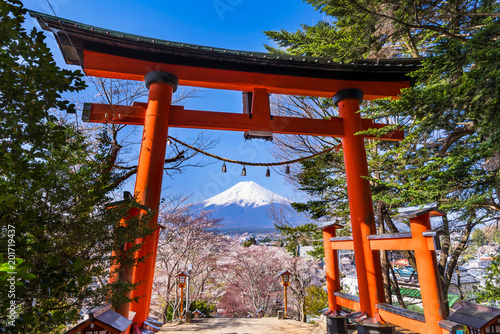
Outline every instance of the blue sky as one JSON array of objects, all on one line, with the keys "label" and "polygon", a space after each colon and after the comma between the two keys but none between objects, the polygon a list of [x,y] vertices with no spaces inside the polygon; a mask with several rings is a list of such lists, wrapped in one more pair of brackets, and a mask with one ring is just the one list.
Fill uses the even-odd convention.
[{"label": "blue sky", "polygon": [[[298,0],[278,0],[272,1],[254,0],[142,1],[49,0],[57,16],[104,28],[168,40],[232,49],[251,51],[266,51],[262,45],[271,43],[262,32],[268,30],[296,30],[303,23],[312,25],[323,18],[322,14],[314,11],[312,7]],[[192,201],[202,200],[217,194],[242,181],[254,181],[276,193],[294,200],[303,198],[280,176],[272,171],[270,179],[265,177],[265,167],[247,167],[247,177],[240,176],[242,166],[228,165],[228,173],[224,174],[220,173],[222,163],[217,162],[202,168],[190,168],[180,175],[163,179],[164,195],[181,193],[193,194]],[[245,143],[242,133],[216,131],[212,135],[220,138],[220,143],[211,152],[231,159],[258,162],[274,162],[269,150],[273,144],[255,140]],[[185,106],[190,109],[235,112],[241,112],[242,106],[241,92],[236,92],[204,89],[199,92],[199,97],[188,101]],[[48,5],[47,0],[24,1],[25,6],[29,9],[52,14],[52,10]],[[172,129],[169,134],[185,141],[195,138],[199,130]],[[57,63],[61,66],[65,66],[53,39],[50,35],[48,42],[53,47]],[[133,191],[133,182],[124,185],[123,190]],[[215,162],[207,158],[204,162]]]}]

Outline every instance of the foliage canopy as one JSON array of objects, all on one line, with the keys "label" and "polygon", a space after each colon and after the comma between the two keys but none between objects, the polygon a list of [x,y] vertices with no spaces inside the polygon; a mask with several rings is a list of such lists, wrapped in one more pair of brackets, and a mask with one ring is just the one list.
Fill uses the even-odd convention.
[{"label": "foliage canopy", "polygon": [[[412,74],[415,84],[402,92],[400,98],[392,101],[384,100],[363,104],[362,113],[367,117],[402,126],[407,138],[400,143],[366,141],[373,197],[376,203],[375,213],[378,225],[393,232],[398,231],[390,216],[396,207],[433,203],[454,216],[453,220],[444,219],[440,227],[445,233],[439,267],[445,294],[460,254],[465,248],[474,226],[496,220],[500,211],[499,185],[500,155],[500,116],[498,112],[500,105],[500,17],[498,1],[431,1],[306,0],[328,18],[312,26],[304,25],[297,31],[267,31],[267,35],[278,47],[266,46],[272,52],[329,57],[335,61],[354,62],[364,58],[401,58],[414,57],[422,59],[422,67]],[[343,169],[342,151],[304,162],[302,168],[294,174],[299,187],[313,196],[311,202],[294,204],[298,210],[307,212],[314,218],[348,217],[348,207]],[[286,114],[292,113],[320,117],[336,116],[337,112],[329,99],[295,97],[277,105],[277,113]],[[325,146],[336,145],[340,142],[335,139],[320,138],[315,140],[305,139],[294,141],[300,145],[283,145],[283,152],[319,151]],[[453,248],[450,236],[454,231],[460,235],[458,245]]]},{"label": "foliage canopy", "polygon": [[105,205],[112,200],[109,186],[119,176],[109,168],[110,141],[104,132],[91,142],[77,127],[57,117],[59,112],[75,112],[75,106],[63,98],[63,94],[78,92],[86,87],[81,72],[67,70],[57,67],[42,34],[34,29],[28,33],[23,27],[25,10],[19,0],[0,1],[0,114],[0,156],[0,215],[2,236],[0,243],[0,306],[3,314],[9,314],[13,317],[1,319],[0,330],[30,333],[57,333],[80,318],[79,310],[109,301],[118,304],[123,302],[122,293],[134,287],[126,284],[106,284],[110,264],[123,262],[123,258],[111,256],[112,251],[118,252],[124,243],[151,233],[147,218],[131,220],[128,227],[116,225],[134,205],[134,201],[119,207],[107,209]]}]

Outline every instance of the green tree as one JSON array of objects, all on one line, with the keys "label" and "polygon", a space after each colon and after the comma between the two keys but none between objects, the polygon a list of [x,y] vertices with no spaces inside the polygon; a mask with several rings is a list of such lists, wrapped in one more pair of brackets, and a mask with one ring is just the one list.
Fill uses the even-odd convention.
[{"label": "green tree", "polygon": [[[445,294],[458,260],[475,226],[493,220],[500,210],[499,188],[500,152],[499,104],[500,64],[500,40],[499,3],[495,1],[446,1],[438,3],[427,1],[411,1],[403,2],[356,0],[306,0],[310,4],[330,17],[329,22],[320,22],[313,26],[304,26],[296,32],[278,31],[265,33],[281,48],[267,47],[273,52],[329,57],[335,61],[356,61],[363,58],[389,58],[416,57],[422,59],[422,67],[413,73],[414,86],[402,92],[400,100],[365,103],[362,111],[364,116],[402,125],[407,138],[400,143],[366,141],[378,225],[393,232],[398,231],[390,218],[395,207],[433,203],[454,216],[453,220],[444,219],[441,228],[445,233],[439,266]],[[315,197],[312,201],[296,207],[316,217],[346,214],[347,204],[342,169],[342,156],[333,154],[303,164],[303,168],[295,174],[300,187]],[[291,98],[277,113],[292,113],[320,117],[337,116],[336,111],[328,99]],[[324,146],[337,145],[337,140],[320,138],[313,141],[303,139],[296,149],[304,151],[318,151]],[[451,235],[454,231],[461,234],[457,246],[452,245]],[[283,148],[290,155],[290,145]]]},{"label": "green tree", "polygon": [[252,237],[247,240],[243,242],[243,246],[245,247],[249,247],[253,245],[256,245],[257,243],[256,239],[254,238],[256,237]]},{"label": "green tree", "polygon": [[475,229],[472,235],[472,241],[478,246],[482,246],[486,244],[486,237],[483,231],[479,228]]},{"label": "green tree", "polygon": [[306,315],[311,316],[318,316],[319,312],[320,311],[328,307],[328,297],[326,292],[321,286],[312,285],[307,289],[305,299],[305,311]]},{"label": "green tree", "polygon": [[497,256],[494,260],[490,267],[486,268],[486,284],[484,290],[479,293],[477,299],[480,302],[486,302],[490,303],[494,306],[500,299],[500,256]]},{"label": "green tree", "polygon": [[[134,261],[112,256],[112,252],[121,254],[122,245],[153,232],[147,221],[150,215],[140,219],[132,219],[128,221],[129,226],[115,226],[134,204],[133,202],[114,208],[106,208],[106,204],[111,201],[109,186],[113,177],[109,170],[105,156],[90,149],[88,140],[68,125],[64,125],[68,142],[57,148],[48,148],[51,154],[31,162],[32,172],[31,177],[20,180],[14,175],[9,175],[9,181],[19,183],[15,190],[14,208],[2,211],[2,230],[13,230],[12,238],[1,240],[2,249],[8,258],[13,254],[20,259],[30,275],[29,280],[15,290],[16,312],[16,329],[22,332],[57,332],[80,318],[79,312],[82,308],[95,306],[110,301],[116,305],[129,301],[123,296],[136,286],[121,282],[107,285],[108,268],[114,264],[136,265]],[[2,292],[2,305],[8,306],[12,298]],[[3,276],[2,283],[13,277],[18,278],[17,274]],[[126,256],[141,246],[137,245],[127,251]],[[7,323],[7,331],[12,323]]]},{"label": "green tree", "polygon": [[292,255],[296,257],[299,244],[302,245],[313,245],[315,248],[310,255],[317,259],[322,259],[324,256],[322,233],[318,226],[312,223],[305,224],[293,227],[279,224],[280,223],[275,223],[275,227],[281,235],[285,237],[285,243],[284,248]]},{"label": "green tree", "polygon": [[492,238],[493,241],[497,243],[500,243],[500,229],[496,229],[493,233]]},{"label": "green tree", "polygon": [[[110,141],[104,133],[94,141],[90,141],[74,126],[58,119],[55,112],[75,112],[75,107],[63,98],[61,94],[81,91],[85,86],[81,73],[58,68],[44,40],[44,35],[36,30],[26,31],[22,26],[26,12],[19,0],[0,1],[0,65],[0,134],[0,218],[1,224],[0,255],[0,307],[2,315],[12,315],[1,319],[0,331],[20,333],[57,333],[80,318],[79,310],[109,301],[117,304],[125,302],[123,294],[134,287],[127,283],[106,284],[110,264],[134,264],[134,261],[111,256],[112,250],[119,254],[124,244],[151,233],[147,217],[129,220],[129,226],[116,226],[120,219],[136,204],[132,201],[107,210],[105,204],[111,201],[110,186],[120,176],[110,168]],[[93,280],[98,280],[101,284],[91,288]],[[129,252],[141,246],[136,244]]]},{"label": "green tree", "polygon": [[216,305],[211,304],[206,301],[202,300],[200,300],[192,303],[191,303],[190,307],[190,311],[193,312],[197,310],[198,310],[208,318],[211,318],[214,311],[216,311]]}]

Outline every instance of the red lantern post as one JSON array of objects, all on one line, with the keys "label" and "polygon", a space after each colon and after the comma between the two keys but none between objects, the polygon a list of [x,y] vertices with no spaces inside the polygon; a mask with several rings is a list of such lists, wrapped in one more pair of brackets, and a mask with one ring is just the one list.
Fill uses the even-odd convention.
[{"label": "red lantern post", "polygon": [[180,303],[180,313],[182,319],[183,307],[183,291],[185,286],[186,288],[186,278],[189,277],[189,274],[188,274],[183,271],[176,275],[176,276],[178,280],[178,285],[181,290]]},{"label": "red lantern post", "polygon": [[292,275],[291,273],[287,271],[284,271],[279,274],[279,275],[281,278],[281,282],[284,287],[284,316],[286,319],[287,315],[287,288],[290,284],[290,279]]}]

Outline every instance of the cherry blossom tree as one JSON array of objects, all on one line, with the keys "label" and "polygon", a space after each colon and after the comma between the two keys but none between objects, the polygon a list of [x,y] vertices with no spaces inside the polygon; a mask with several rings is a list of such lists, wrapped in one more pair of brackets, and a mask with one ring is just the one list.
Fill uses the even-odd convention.
[{"label": "cherry blossom tree", "polygon": [[[283,290],[278,273],[284,270],[290,271],[292,275],[289,298],[289,314],[302,321],[306,319],[304,308],[307,289],[313,285],[321,285],[318,261],[311,258],[294,257],[282,247],[269,247],[257,245],[246,247],[224,235],[219,233],[220,219],[213,219],[208,212],[193,213],[188,206],[182,205],[182,200],[178,200],[179,203],[162,209],[159,221],[162,227],[158,249],[154,286],[153,307],[165,321],[179,318],[179,293],[175,277],[179,272],[188,270],[188,264],[192,264],[189,283],[190,302],[201,301],[213,305],[217,304],[219,314],[231,317],[241,317],[254,316],[260,308],[270,316],[283,301]],[[176,203],[172,199],[169,203]]]},{"label": "cherry blossom tree", "polygon": [[307,318],[305,309],[306,305],[306,298],[308,291],[311,286],[322,286],[325,280],[324,275],[319,266],[320,261],[309,257],[292,257],[287,264],[287,269],[292,275],[290,287],[291,295],[292,299],[290,300],[296,308],[291,310],[297,317],[299,321],[306,322]]},{"label": "cherry blossom tree", "polygon": [[265,310],[268,315],[272,312],[275,302],[279,297],[282,292],[282,288],[276,274],[285,269],[285,265],[291,261],[291,255],[282,248],[253,245],[249,247],[233,244],[230,252],[226,257],[219,259],[218,264],[220,268],[221,281],[225,282],[226,292],[219,302],[218,309],[221,315],[233,317],[239,317],[254,316],[259,309]]},{"label": "cherry blossom tree", "polygon": [[159,218],[159,223],[162,227],[158,248],[154,286],[154,292],[153,307],[164,320],[174,319],[179,306],[176,276],[179,272],[188,270],[188,264],[192,265],[189,282],[189,300],[193,302],[200,300],[213,304],[222,295],[223,291],[215,276],[218,266],[217,262],[228,250],[230,242],[227,236],[220,234],[218,230],[221,220],[212,218],[208,212],[192,213],[189,206],[178,205],[167,208]]}]

